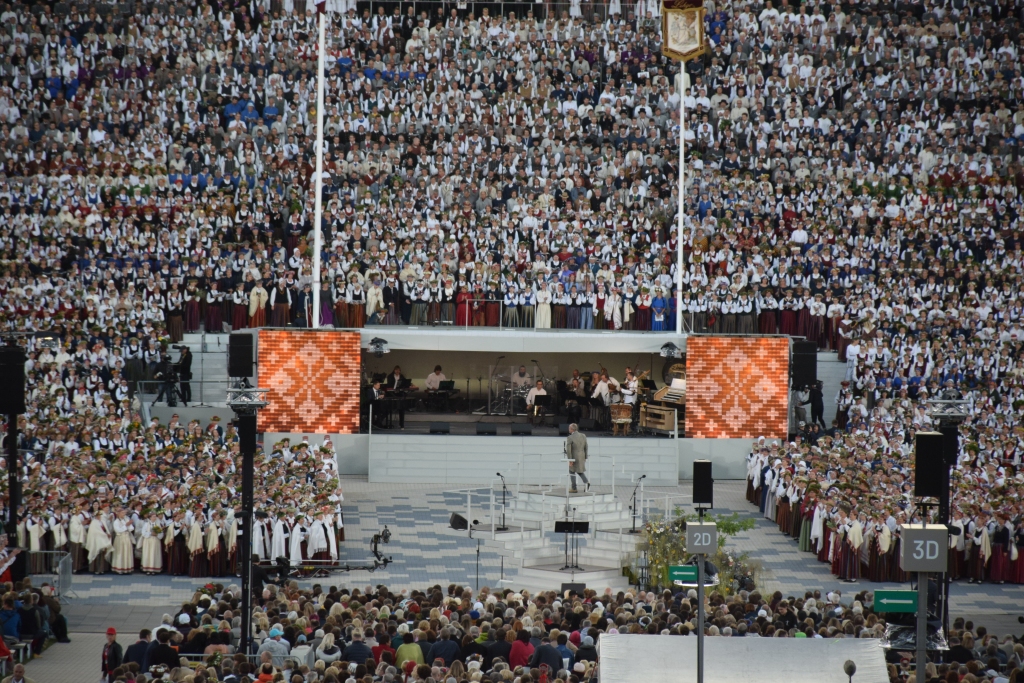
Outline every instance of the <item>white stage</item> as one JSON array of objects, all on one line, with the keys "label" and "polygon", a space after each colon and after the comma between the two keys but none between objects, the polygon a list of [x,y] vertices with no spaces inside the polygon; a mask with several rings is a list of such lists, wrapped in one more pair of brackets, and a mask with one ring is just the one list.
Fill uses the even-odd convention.
[{"label": "white stage", "polygon": [[[522,484],[549,484],[562,478],[567,471],[563,451],[564,437],[464,436],[390,433],[371,435],[330,435],[337,452],[338,471],[344,475],[367,476],[372,483],[488,484],[499,470],[511,481],[518,483],[521,469]],[[617,486],[629,481],[631,476],[647,475],[647,486],[673,486],[692,477],[692,464],[695,459],[711,459],[714,476],[717,480],[746,479],[746,458],[752,442],[746,439],[695,439],[600,437],[588,437],[589,450],[588,475],[596,485],[610,486],[614,462]],[[297,443],[305,435],[296,433],[266,433],[263,442],[268,446],[286,437]],[[316,446],[323,442],[323,435],[309,434],[310,443]]]},{"label": "white stage", "polygon": [[[748,683],[755,681],[794,683],[847,683],[849,679],[843,668],[844,662],[851,659],[857,666],[854,683],[889,683],[883,651],[876,640],[840,639],[819,639],[707,637],[704,641],[704,679],[716,683]],[[599,641],[601,683],[696,683],[696,637],[638,635],[620,634],[602,636]]]}]

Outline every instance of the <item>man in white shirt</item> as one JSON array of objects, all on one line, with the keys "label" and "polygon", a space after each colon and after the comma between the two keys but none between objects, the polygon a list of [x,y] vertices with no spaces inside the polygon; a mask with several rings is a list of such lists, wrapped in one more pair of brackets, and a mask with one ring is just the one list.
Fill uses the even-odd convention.
[{"label": "man in white shirt", "polygon": [[440,387],[440,383],[446,380],[446,376],[443,374],[441,365],[436,365],[433,373],[426,378],[425,386],[428,391],[437,391]]},{"label": "man in white shirt", "polygon": [[532,423],[535,417],[539,417],[543,410],[543,406],[536,405],[536,396],[548,396],[541,380],[537,380],[535,386],[530,389],[527,395],[526,400],[527,412],[529,415]]}]

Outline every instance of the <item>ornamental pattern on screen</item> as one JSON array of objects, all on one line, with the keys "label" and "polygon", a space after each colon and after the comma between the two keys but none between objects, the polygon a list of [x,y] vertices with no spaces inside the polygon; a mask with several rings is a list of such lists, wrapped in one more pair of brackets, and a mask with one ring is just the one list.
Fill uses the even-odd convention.
[{"label": "ornamental pattern on screen", "polygon": [[295,330],[260,330],[257,349],[259,386],[270,389],[267,396],[268,406],[259,412],[258,427],[259,432],[294,432],[324,434],[351,434],[359,431],[360,335],[354,332],[314,332]]},{"label": "ornamental pattern on screen", "polygon": [[692,336],[687,339],[686,355],[687,383],[685,426],[686,436],[693,438],[755,438],[762,435],[769,438],[785,438],[788,430],[789,339],[784,337],[736,337]]}]

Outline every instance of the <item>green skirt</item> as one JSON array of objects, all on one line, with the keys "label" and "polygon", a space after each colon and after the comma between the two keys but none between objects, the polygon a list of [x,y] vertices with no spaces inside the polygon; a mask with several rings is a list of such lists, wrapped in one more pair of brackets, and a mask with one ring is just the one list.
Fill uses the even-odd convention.
[{"label": "green skirt", "polygon": [[799,536],[799,548],[801,551],[810,552],[811,550],[810,540],[811,520],[803,519]]}]

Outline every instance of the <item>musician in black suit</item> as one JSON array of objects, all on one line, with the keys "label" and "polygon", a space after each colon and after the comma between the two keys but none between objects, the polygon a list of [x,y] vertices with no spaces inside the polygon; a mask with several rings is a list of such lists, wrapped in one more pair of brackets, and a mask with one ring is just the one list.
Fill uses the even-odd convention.
[{"label": "musician in black suit", "polygon": [[367,406],[372,408],[373,426],[380,428],[384,426],[383,422],[386,414],[386,409],[383,400],[385,394],[382,388],[380,380],[375,380],[370,388],[366,388],[365,402]]},{"label": "musician in black suit", "polygon": [[[403,392],[410,388],[409,382],[402,374],[400,366],[396,365],[392,373],[387,376],[387,390],[394,392]],[[405,414],[404,405],[404,398],[400,397],[396,402],[398,408],[400,429],[404,429],[404,418]]]}]

